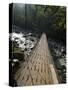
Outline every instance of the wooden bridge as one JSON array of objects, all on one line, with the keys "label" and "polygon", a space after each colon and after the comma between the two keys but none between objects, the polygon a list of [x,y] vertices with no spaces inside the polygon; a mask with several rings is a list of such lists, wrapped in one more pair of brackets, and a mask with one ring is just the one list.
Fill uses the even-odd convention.
[{"label": "wooden bridge", "polygon": [[18,86],[23,86],[34,85],[38,85],[53,84],[58,84],[59,83],[58,80],[54,64],[52,57],[50,53],[47,41],[46,34],[43,33],[39,41],[36,46],[33,50],[31,54],[23,64],[22,62],[21,68],[17,71],[15,75],[15,79],[17,82]]}]

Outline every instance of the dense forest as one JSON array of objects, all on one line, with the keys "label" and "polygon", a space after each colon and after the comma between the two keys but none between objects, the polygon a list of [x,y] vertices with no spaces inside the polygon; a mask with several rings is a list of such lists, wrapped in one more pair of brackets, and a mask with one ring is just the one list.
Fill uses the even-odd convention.
[{"label": "dense forest", "polygon": [[57,40],[61,42],[61,40],[64,44],[65,46],[66,42],[66,7],[62,6],[55,6],[41,5],[24,4],[14,4],[13,7],[13,16],[12,14],[13,19],[12,21],[13,25],[20,26],[18,27],[25,28],[25,30],[29,29],[34,31],[35,30],[37,32],[44,32],[48,35],[46,36]]},{"label": "dense forest", "polygon": [[26,4],[17,3],[13,3],[15,4],[10,4],[9,9],[9,18],[10,22],[9,27],[9,49],[10,47],[9,52],[9,71],[10,75],[9,76],[10,81],[9,85],[10,84],[13,86],[17,86],[17,83],[14,78],[14,75],[20,67],[22,65],[20,64],[25,62],[27,57],[31,54],[32,50],[34,49],[37,44],[38,40],[39,42],[40,37],[44,31],[44,34],[45,32],[48,40],[48,42],[49,48],[51,52],[52,57],[53,55],[53,60],[55,64],[59,77],[60,81],[60,83],[65,83],[66,81],[66,7],[64,6],[59,6],[43,5]]}]

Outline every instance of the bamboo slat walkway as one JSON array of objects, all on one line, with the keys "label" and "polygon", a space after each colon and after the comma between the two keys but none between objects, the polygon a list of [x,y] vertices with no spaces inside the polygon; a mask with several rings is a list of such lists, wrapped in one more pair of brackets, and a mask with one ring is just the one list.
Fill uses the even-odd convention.
[{"label": "bamboo slat walkway", "polygon": [[34,85],[38,85],[53,84],[58,84],[59,83],[57,77],[57,75],[55,69],[53,60],[51,55],[49,49],[47,41],[46,34],[43,33],[38,43],[34,49],[31,54],[23,64],[22,62],[21,68],[17,71],[15,75],[15,79],[17,82],[18,86],[23,86]]}]

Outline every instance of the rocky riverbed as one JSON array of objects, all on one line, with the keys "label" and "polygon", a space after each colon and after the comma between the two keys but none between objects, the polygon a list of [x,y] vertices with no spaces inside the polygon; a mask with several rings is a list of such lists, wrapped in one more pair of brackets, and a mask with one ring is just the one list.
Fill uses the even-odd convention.
[{"label": "rocky riverbed", "polygon": [[[16,59],[16,54],[17,56],[18,57],[19,54],[19,56],[21,59],[21,53],[23,53],[22,57],[24,54],[24,59],[29,55],[30,55],[31,52],[34,47],[38,41],[40,37],[41,36],[37,33],[31,32],[33,31],[28,30],[25,32],[26,31],[21,29],[17,27],[13,27],[13,30],[12,31],[14,32],[10,33],[9,37],[11,41],[15,41],[16,42],[18,46],[17,49],[14,49],[16,50],[12,53],[15,53],[12,61],[12,67],[14,67],[15,65],[15,67],[20,65],[21,61],[20,62],[19,58],[17,58]],[[65,83],[66,81],[66,47],[61,43],[59,43],[49,38],[48,41],[49,46],[51,53],[53,57],[54,62],[57,69],[58,74],[60,82],[61,83]],[[21,50],[17,50],[18,48]],[[18,56],[17,54],[17,53],[19,53]],[[18,30],[20,29],[20,31]],[[11,59],[10,60],[11,62]]]},{"label": "rocky riverbed", "polygon": [[51,53],[53,57],[54,62],[57,69],[57,71],[59,78],[59,82],[62,83],[66,83],[66,47],[61,43],[54,41],[56,40],[48,39],[49,47],[51,51]]}]

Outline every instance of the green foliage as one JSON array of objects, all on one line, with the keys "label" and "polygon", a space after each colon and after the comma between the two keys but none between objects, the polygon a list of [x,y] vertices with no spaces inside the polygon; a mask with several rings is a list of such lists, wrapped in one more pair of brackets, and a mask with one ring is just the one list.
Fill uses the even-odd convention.
[{"label": "green foliage", "polygon": [[9,39],[9,44],[11,48],[11,51],[9,52],[16,53],[14,52],[18,53],[16,52],[22,52],[21,48],[19,46],[16,41],[11,41],[13,40]]},{"label": "green foliage", "polygon": [[9,43],[10,47],[9,45],[10,49],[9,51],[10,55],[9,58],[12,59],[18,59],[24,61],[24,53],[19,46],[16,41],[11,41],[13,40],[9,39]]},{"label": "green foliage", "polygon": [[45,32],[49,38],[50,37],[51,37],[57,40],[61,40],[61,41],[65,42],[66,36],[66,7],[62,6],[49,6],[45,5],[47,6],[43,5],[32,5],[28,4],[30,5],[26,4],[25,5],[23,4],[14,4],[13,7],[14,5],[13,10],[13,24],[16,25],[20,26],[21,27],[26,29],[30,29],[40,32]]}]

